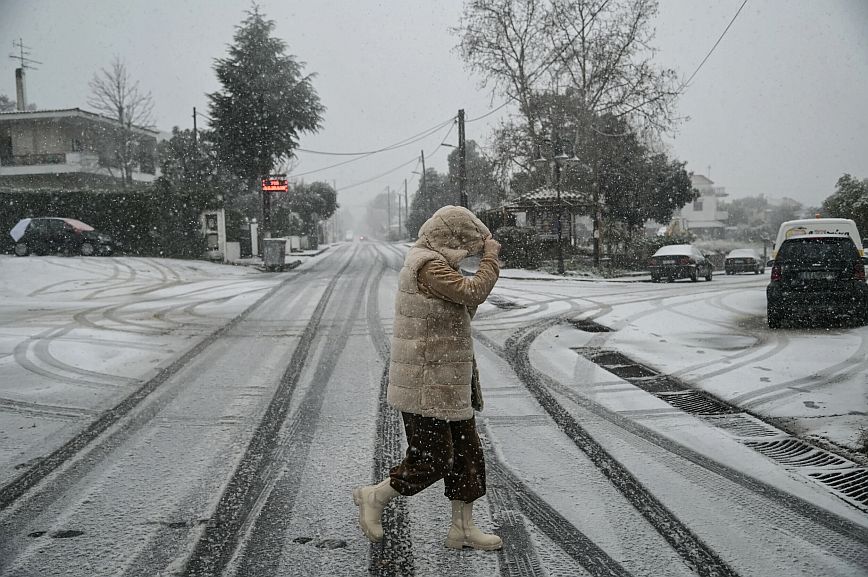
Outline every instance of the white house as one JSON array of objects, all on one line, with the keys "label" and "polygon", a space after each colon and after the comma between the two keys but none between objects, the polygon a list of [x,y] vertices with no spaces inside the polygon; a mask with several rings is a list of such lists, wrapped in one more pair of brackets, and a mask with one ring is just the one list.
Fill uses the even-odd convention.
[{"label": "white house", "polygon": [[727,196],[724,187],[715,186],[713,181],[703,175],[690,173],[692,187],[699,192],[699,197],[692,203],[685,205],[672,219],[680,219],[688,230],[700,237],[713,238],[721,238],[724,234],[728,212],[718,209],[718,204],[722,198]]}]

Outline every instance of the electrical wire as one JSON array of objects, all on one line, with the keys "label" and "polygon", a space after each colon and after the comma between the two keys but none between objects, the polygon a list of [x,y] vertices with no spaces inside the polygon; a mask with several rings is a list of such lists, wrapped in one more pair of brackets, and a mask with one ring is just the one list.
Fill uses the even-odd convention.
[{"label": "electrical wire", "polygon": [[715,43],[688,79],[688,80],[684,82],[678,90],[680,92],[687,87],[699,71],[709,58],[713,52],[720,43],[747,3],[747,0],[744,0],[740,7]]},{"label": "electrical wire", "polygon": [[[345,165],[364,159],[377,153],[377,151],[373,151],[362,154],[362,156],[357,156],[353,158],[330,165],[300,173],[295,173],[290,176],[297,177],[302,177]],[[447,121],[452,123],[446,137],[448,136],[454,126],[454,118]],[[446,124],[445,123],[438,126],[438,129],[442,129]],[[426,138],[435,133],[431,132],[422,138]],[[414,142],[423,139],[421,138],[417,138]]]},{"label": "electrical wire", "polygon": [[343,191],[372,182],[378,179],[388,175],[414,162],[418,162],[418,157],[415,157],[385,172],[361,181],[345,186],[338,188],[337,192]]},{"label": "electrical wire", "polygon": [[444,146],[451,133],[455,127],[453,123],[449,130],[436,148],[428,157],[429,159],[434,157]]},{"label": "electrical wire", "polygon": [[507,100],[504,103],[482,115],[472,119],[467,119],[464,123],[470,123],[478,121],[487,117],[495,113],[503,108],[508,105],[512,101]]},{"label": "electrical wire", "polygon": [[433,127],[385,147],[368,151],[350,152],[333,152],[319,151],[302,148],[297,148],[296,150],[312,154],[332,156],[365,156],[396,149],[405,146],[423,139],[439,130],[448,124],[454,121],[455,117],[451,118]]}]

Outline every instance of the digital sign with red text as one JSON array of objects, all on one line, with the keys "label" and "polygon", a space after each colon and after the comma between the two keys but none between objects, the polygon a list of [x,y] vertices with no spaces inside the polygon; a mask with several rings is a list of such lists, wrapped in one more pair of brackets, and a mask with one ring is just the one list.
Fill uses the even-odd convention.
[{"label": "digital sign with red text", "polygon": [[288,192],[288,182],[286,176],[270,176],[262,179],[261,184],[261,190],[264,192]]}]

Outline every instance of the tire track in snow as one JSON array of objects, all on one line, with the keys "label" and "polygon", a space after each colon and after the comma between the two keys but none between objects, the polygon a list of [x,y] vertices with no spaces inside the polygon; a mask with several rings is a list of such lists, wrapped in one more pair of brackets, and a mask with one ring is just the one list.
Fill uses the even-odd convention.
[{"label": "tire track in snow", "polygon": [[591,460],[624,496],[646,519],[670,545],[691,569],[702,577],[734,577],[738,574],[708,546],[674,515],[622,465],[609,454],[557,401],[548,390],[539,374],[531,365],[528,352],[530,345],[542,331],[558,323],[560,319],[544,319],[517,336],[511,336],[502,348],[483,336],[481,340],[499,356],[507,361],[534,397],[564,432]]},{"label": "tire track in snow", "polygon": [[[322,338],[326,344],[320,356],[323,361],[317,364],[311,382],[295,412],[286,420],[288,424],[278,437],[278,448],[270,460],[270,467],[263,474],[263,490],[246,523],[238,532],[244,536],[232,564],[238,567],[233,573],[236,577],[254,577],[276,575],[279,571],[289,523],[302,481],[302,477],[314,437],[329,383],[337,365],[336,361],[344,351],[361,308],[364,295],[373,271],[368,269],[357,289],[356,298],[338,303],[339,308],[334,317],[344,319],[340,325],[333,326]],[[346,282],[358,282],[354,278]]]},{"label": "tire track in snow", "polygon": [[[721,463],[684,445],[676,442],[629,418],[614,412],[586,398],[532,367],[528,354],[529,345],[540,333],[565,319],[547,319],[537,323],[502,347],[481,334],[475,336],[489,348],[512,365],[521,363],[522,371],[518,376],[526,383],[524,373],[535,388],[552,390],[576,403],[577,405],[643,441],[654,445],[746,489],[758,497],[773,503],[768,508],[770,516],[776,519],[775,511],[785,510],[791,522],[785,529],[822,548],[830,549],[855,562],[865,564],[868,559],[868,529],[793,495]],[[566,424],[577,421],[546,391],[549,402],[558,412],[566,415]],[[806,524],[804,520],[823,527],[829,531],[830,535],[818,535],[815,526]],[[510,361],[513,355],[519,360]]]},{"label": "tire track in snow", "polygon": [[[384,365],[380,383],[372,478],[377,483],[388,475],[391,465],[400,462],[402,455],[402,423],[397,411],[388,406],[386,399],[390,352],[390,346],[381,318],[379,304],[379,288],[386,267],[398,270],[389,261],[377,251],[382,263],[368,293],[366,316],[370,338]],[[390,501],[383,513],[384,538],[380,544],[370,544],[369,574],[380,577],[411,576],[415,574],[415,563],[410,533],[410,521],[406,498],[397,498]]]},{"label": "tire track in snow", "polygon": [[159,387],[218,339],[240,323],[278,290],[296,277],[290,277],[273,287],[264,295],[233,319],[204,338],[169,365],[129,394],[116,405],[104,412],[88,426],[50,454],[41,459],[32,467],[8,483],[0,487],[0,511],[6,509],[15,503],[44,478],[87,448],[95,439],[112,426],[117,423]]},{"label": "tire track in snow", "polygon": [[244,523],[248,518],[264,488],[268,471],[273,464],[277,436],[288,412],[294,391],[302,372],[325,310],[338,281],[358,253],[357,248],[327,285],[303,333],[271,401],[234,473],[226,485],[210,525],[206,526],[197,540],[190,557],[185,561],[182,575],[208,577],[220,574],[228,564],[239,542]]}]

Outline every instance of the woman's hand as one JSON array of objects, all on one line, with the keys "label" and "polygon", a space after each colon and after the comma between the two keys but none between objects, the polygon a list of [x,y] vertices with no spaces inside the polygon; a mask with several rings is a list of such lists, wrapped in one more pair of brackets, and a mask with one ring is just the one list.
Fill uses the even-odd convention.
[{"label": "woman's hand", "polygon": [[501,244],[497,241],[491,237],[487,237],[484,241],[483,251],[485,255],[490,255],[496,257],[498,256],[501,249]]}]

